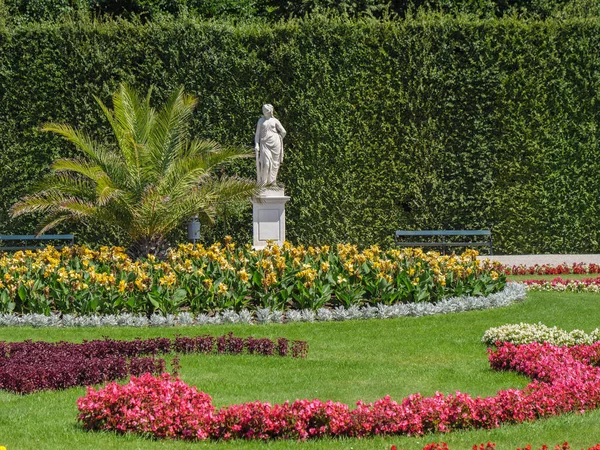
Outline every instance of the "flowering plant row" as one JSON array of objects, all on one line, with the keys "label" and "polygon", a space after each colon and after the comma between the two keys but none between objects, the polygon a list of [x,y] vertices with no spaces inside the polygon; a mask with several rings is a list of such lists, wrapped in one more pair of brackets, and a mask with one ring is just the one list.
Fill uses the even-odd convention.
[{"label": "flowering plant row", "polygon": [[62,389],[74,386],[93,384],[123,378],[129,374],[140,375],[147,372],[159,374],[165,370],[165,361],[155,356],[168,353],[239,354],[244,353],[268,356],[277,355],[281,356],[306,357],[309,345],[304,341],[289,341],[283,337],[273,340],[265,338],[239,338],[229,333],[218,337],[207,335],[192,337],[177,336],[173,339],[165,338],[138,339],[127,341],[109,339],[88,341],[77,343],[60,342],[56,343],[27,341],[23,342],[0,342],[0,389],[23,394],[45,389]]},{"label": "flowering plant row", "polygon": [[492,346],[497,342],[510,342],[514,344],[526,344],[536,342],[541,343],[546,342],[553,345],[561,346],[589,345],[600,341],[600,329],[597,328],[588,334],[581,330],[573,330],[569,332],[555,326],[549,327],[541,323],[535,324],[528,324],[522,322],[518,324],[508,324],[498,327],[494,327],[486,330],[482,338],[482,342]]},{"label": "flowering plant row", "polygon": [[418,249],[395,249],[384,251],[375,245],[361,252],[353,245],[313,247],[295,246],[286,243],[281,247],[275,245],[256,252],[249,246],[239,248],[231,241],[206,247],[199,245],[183,245],[168,251],[164,261],[153,257],[132,261],[120,247],[103,247],[98,251],[76,246],[59,251],[51,247],[35,252],[28,251],[0,256],[0,312],[39,313],[48,314],[52,312],[87,314],[124,312],[173,314],[184,309],[195,313],[264,308],[268,307],[275,310],[306,309],[316,310],[325,306],[346,307],[380,303],[389,305],[401,302],[434,302],[450,296],[487,295],[502,289],[506,281],[499,263],[477,260],[477,251],[468,251],[460,256],[441,256],[435,252],[424,253]]},{"label": "flowering plant row", "polygon": [[[449,450],[448,444],[444,442],[437,443],[433,442],[433,443],[426,444],[423,448],[423,450]],[[493,450],[496,448],[496,444],[491,442],[484,443],[478,444],[472,446],[472,450]],[[566,441],[561,444],[557,444],[554,448],[554,450],[571,450],[571,446]],[[533,450],[533,447],[528,443],[525,447],[519,447],[515,450]],[[600,444],[597,444],[592,447],[588,447],[588,450],[600,450]],[[549,447],[544,444],[536,450],[549,450]],[[396,446],[392,444],[390,450],[398,450]]]},{"label": "flowering plant row", "polygon": [[378,435],[419,434],[436,431],[446,432],[459,429],[499,427],[502,423],[518,423],[569,412],[580,412],[600,406],[600,368],[594,366],[600,361],[600,343],[589,346],[563,347],[535,343],[517,346],[510,343],[501,343],[496,350],[489,350],[490,365],[497,370],[514,370],[534,379],[524,390],[511,389],[498,392],[494,397],[474,398],[459,392],[448,395],[437,393],[432,397],[424,397],[419,394],[411,395],[398,403],[387,396],[373,403],[357,402],[357,407],[351,411],[348,405],[332,401],[302,400],[272,405],[268,403],[252,402],[215,409],[209,396],[167,374],[157,377],[148,374],[132,378],[126,386],[112,383],[101,389],[88,388],[87,395],[78,400],[79,419],[86,429],[137,433],[162,438],[189,439],[273,439],[277,438],[300,439],[339,436],[357,437]]},{"label": "flowering plant row", "polygon": [[195,315],[188,312],[181,312],[177,314],[153,314],[149,317],[145,315],[127,313],[82,315],[53,313],[48,315],[31,313],[27,314],[0,313],[0,326],[65,327],[116,327],[120,326],[133,327],[153,327],[223,325],[237,323],[256,324],[377,319],[384,319],[402,317],[416,317],[495,308],[509,305],[525,299],[526,289],[522,284],[508,282],[502,291],[486,296],[467,296],[446,298],[435,303],[399,303],[391,305],[379,304],[375,306],[366,305],[361,307],[356,305],[346,308],[339,306],[335,308],[320,308],[315,311],[309,309],[280,311],[267,308],[262,308],[252,311],[244,309],[238,312],[231,309],[211,314],[201,314]]},{"label": "flowering plant row", "polygon": [[567,280],[557,277],[550,281],[546,280],[525,280],[521,282],[527,286],[528,290],[539,291],[557,291],[580,292],[589,292],[596,293],[600,292],[600,277],[594,278],[587,278],[579,280]]},{"label": "flowering plant row", "polygon": [[564,263],[556,266],[547,264],[530,266],[522,265],[503,265],[503,272],[507,275],[551,275],[574,274],[600,274],[600,265],[592,263],[588,264],[584,263],[574,263],[571,265]]}]

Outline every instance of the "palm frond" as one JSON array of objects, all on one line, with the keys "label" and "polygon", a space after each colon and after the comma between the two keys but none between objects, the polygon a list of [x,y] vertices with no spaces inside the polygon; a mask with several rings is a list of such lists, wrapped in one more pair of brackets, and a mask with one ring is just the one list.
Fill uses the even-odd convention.
[{"label": "palm frond", "polygon": [[93,181],[95,181],[99,178],[107,175],[98,164],[87,161],[86,160],[69,158],[56,159],[50,168],[56,172],[74,172],[84,176]]},{"label": "palm frond", "polygon": [[233,147],[222,148],[213,141],[205,140],[203,141],[194,141],[188,146],[189,151],[174,161],[169,167],[159,185],[160,192],[172,191],[176,194],[181,192],[185,192],[194,186],[203,183],[205,179],[211,175],[215,168],[230,163],[233,159],[244,158],[254,155],[243,148]]},{"label": "palm frond", "polygon": [[53,190],[65,194],[86,198],[92,201],[94,194],[94,183],[76,174],[66,173],[53,173],[35,184],[32,189],[32,192],[49,191]]},{"label": "palm frond", "polygon": [[165,172],[175,158],[180,157],[181,149],[186,139],[185,129],[187,123],[190,119],[197,103],[197,99],[192,96],[184,94],[183,88],[179,88],[178,90],[174,91],[164,108],[158,113],[155,124],[152,130],[149,143],[149,153],[150,161],[149,168],[152,172],[152,176],[156,178]]},{"label": "palm frond", "polygon": [[64,222],[73,220],[73,216],[69,214],[65,213],[60,213],[56,214],[51,214],[43,218],[40,222],[36,228],[36,237],[43,234],[60,224]]},{"label": "palm frond", "polygon": [[25,196],[22,200],[11,207],[11,213],[12,217],[17,217],[26,213],[47,212],[54,212],[63,211],[72,213],[74,215],[90,215],[94,214],[96,207],[93,203],[77,197],[53,190],[48,190]]},{"label": "palm frond", "polygon": [[60,135],[74,144],[78,148],[94,161],[98,161],[99,155],[102,151],[93,140],[90,139],[84,132],[75,129],[71,126],[67,124],[53,123],[47,123],[42,126],[41,130],[47,132],[52,132]]}]

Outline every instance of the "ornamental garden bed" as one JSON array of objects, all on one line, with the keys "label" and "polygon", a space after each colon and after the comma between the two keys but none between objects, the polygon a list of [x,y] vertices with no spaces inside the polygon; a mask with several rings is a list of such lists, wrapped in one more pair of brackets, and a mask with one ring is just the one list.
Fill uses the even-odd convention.
[{"label": "ornamental garden bed", "polygon": [[[485,330],[512,322],[518,316],[528,323],[542,322],[569,331],[578,328],[589,334],[597,327],[596,318],[600,310],[596,295],[588,294],[532,292],[526,302],[503,308],[459,314],[377,321],[356,321],[325,323],[304,323],[256,325],[234,324],[229,326],[236,336],[258,335],[272,338],[282,336],[290,340],[307,340],[311,346],[308,358],[260,358],[250,355],[218,355],[208,356],[182,355],[180,375],[185,383],[210,394],[216,408],[256,401],[278,404],[298,398],[331,400],[351,405],[360,399],[370,403],[387,395],[399,400],[419,391],[425,397],[432,397],[437,390],[447,395],[458,390],[474,396],[494,396],[498,390],[524,389],[531,380],[516,373],[491,370],[485,354],[486,345],[480,342]],[[18,448],[37,432],[36,447],[55,448],[67,441],[80,448],[190,448],[185,443],[154,441],[145,438],[105,433],[87,433],[76,425],[76,400],[86,394],[82,387],[55,392],[44,392],[21,396],[0,391],[0,402],[10,408],[11,413],[0,421],[1,445]],[[445,441],[450,448],[470,449],[477,442],[496,442],[498,449],[524,447],[528,442],[538,446],[568,441],[572,448],[588,448],[598,443],[600,415],[597,410],[582,414],[569,414],[517,425],[506,425],[492,431],[476,430],[444,434],[434,433],[419,437],[394,436],[363,439],[326,439],[301,443],[294,441],[273,441],[268,448],[370,449],[374,448],[389,449],[392,445],[409,450],[422,449],[426,443]],[[51,341],[101,338],[109,330],[113,339],[172,337],[183,329],[159,328],[140,329],[123,328],[99,329],[56,329],[8,328],[0,329],[0,339],[14,341],[28,338]],[[221,442],[193,444],[194,448],[263,448],[264,444],[236,441],[229,444]],[[219,334],[220,327],[206,326],[194,330]]]},{"label": "ornamental garden bed", "polygon": [[435,252],[425,253],[418,249],[393,249],[385,251],[374,245],[361,251],[354,245],[311,247],[289,245],[273,246],[255,252],[250,246],[240,247],[227,240],[206,248],[200,245],[182,245],[167,252],[163,261],[152,256],[132,261],[121,247],[93,249],[82,247],[66,247],[59,251],[51,247],[35,252],[28,251],[2,255],[0,259],[0,313],[75,314],[81,315],[127,313],[150,315],[156,312],[164,315],[182,312],[213,314],[225,310],[242,311],[268,308],[278,311],[361,306],[390,305],[401,303],[435,303],[449,297],[464,296],[485,296],[502,290],[507,282],[499,264],[488,261],[477,261],[477,251],[468,251],[461,255],[441,256]]},{"label": "ornamental garden bed", "polygon": [[16,342],[0,342],[0,389],[21,394],[25,394],[46,389],[55,390],[101,383],[124,378],[128,375],[161,374],[166,371],[166,363],[159,355],[175,354],[173,365],[174,371],[178,370],[178,354],[213,354],[279,356],[306,357],[309,345],[304,341],[295,340],[290,342],[285,338],[270,339],[249,337],[241,338],[229,333],[218,337],[209,335],[193,336],[176,336],[172,339],[166,338],[137,339],[129,341],[109,339],[86,341],[82,343],[32,341]]}]

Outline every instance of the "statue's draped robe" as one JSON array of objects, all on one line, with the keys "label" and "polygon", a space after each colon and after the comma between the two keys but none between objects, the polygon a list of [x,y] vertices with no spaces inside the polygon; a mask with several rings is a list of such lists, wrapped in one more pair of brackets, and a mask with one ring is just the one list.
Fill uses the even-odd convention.
[{"label": "statue's draped robe", "polygon": [[256,131],[255,142],[259,144],[260,151],[257,163],[257,179],[259,185],[270,184],[275,183],[280,165],[283,160],[283,137],[287,133],[277,118],[267,118],[263,117],[258,120]]}]

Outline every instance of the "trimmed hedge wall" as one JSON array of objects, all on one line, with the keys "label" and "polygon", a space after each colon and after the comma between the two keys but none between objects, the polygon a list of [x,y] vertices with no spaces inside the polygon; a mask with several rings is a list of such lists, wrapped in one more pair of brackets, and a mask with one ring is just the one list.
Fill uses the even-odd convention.
[{"label": "trimmed hedge wall", "polygon": [[131,18],[136,17],[142,21],[153,20],[162,15],[193,15],[206,18],[242,18],[260,17],[267,20],[275,21],[317,13],[340,14],[350,17],[368,15],[380,18],[394,16],[402,17],[413,14],[417,11],[441,11],[453,14],[467,13],[482,17],[501,17],[506,15],[542,19],[550,17],[581,17],[598,16],[600,12],[600,0],[0,0],[0,18],[4,15],[10,18],[10,22],[16,24],[33,21],[60,20],[70,16],[87,15]]},{"label": "trimmed hedge wall", "polygon": [[[143,91],[154,84],[156,101],[164,100],[164,94],[180,84],[200,98],[192,132],[224,143],[251,146],[261,105],[269,101],[288,132],[281,177],[291,198],[287,210],[288,239],[307,244],[342,242],[391,244],[394,229],[464,229],[491,228],[498,253],[599,252],[600,123],[600,19],[521,21],[512,18],[481,20],[433,15],[402,21],[309,19],[271,25],[210,23],[181,18],[136,25],[128,22],[36,24],[0,31],[0,233],[32,232],[32,219],[8,220],[7,210],[59,155],[71,155],[74,149],[56,137],[38,131],[44,121],[64,121],[80,126],[103,139],[111,137],[91,94],[107,102],[120,81],[126,81]],[[251,238],[251,210],[246,208],[204,233],[207,240],[231,233],[240,242]],[[107,230],[72,226],[82,241],[113,242],[120,240]],[[249,160],[230,170],[254,177],[254,162]]]}]

